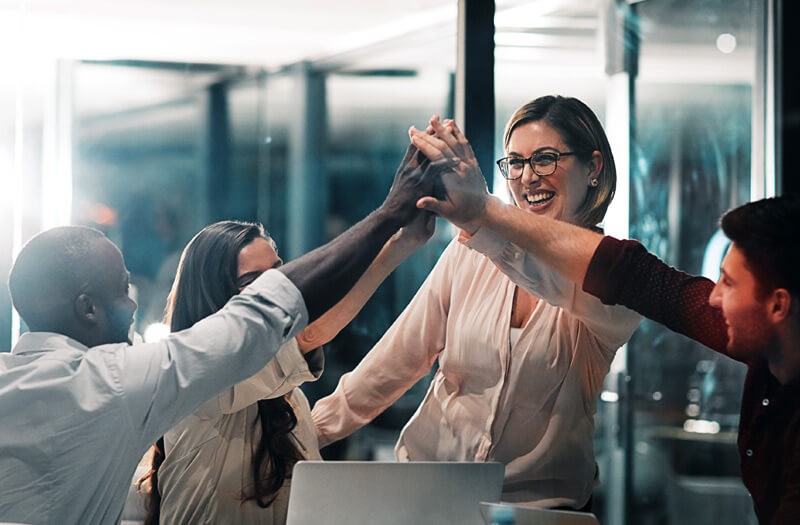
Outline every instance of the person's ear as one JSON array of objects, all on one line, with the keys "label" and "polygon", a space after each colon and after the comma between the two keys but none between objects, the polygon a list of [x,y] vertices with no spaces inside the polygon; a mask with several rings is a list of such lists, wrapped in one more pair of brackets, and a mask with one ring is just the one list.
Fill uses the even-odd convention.
[{"label": "person's ear", "polygon": [[792,310],[792,296],[785,288],[776,288],[770,295],[768,299],[768,316],[773,323],[777,324],[789,318]]},{"label": "person's ear", "polygon": [[86,293],[81,293],[74,301],[73,306],[75,315],[80,319],[92,323],[96,322],[97,316],[97,308],[91,296]]},{"label": "person's ear", "polygon": [[588,164],[588,171],[587,176],[589,180],[589,185],[594,186],[599,185],[595,182],[594,184],[592,181],[598,181],[601,176],[603,169],[603,158],[601,153],[596,149],[592,154],[591,158]]}]

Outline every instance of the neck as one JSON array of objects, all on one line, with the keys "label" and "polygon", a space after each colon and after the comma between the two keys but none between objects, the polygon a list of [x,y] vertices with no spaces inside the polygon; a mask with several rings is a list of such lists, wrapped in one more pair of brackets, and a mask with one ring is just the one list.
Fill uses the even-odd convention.
[{"label": "neck", "polygon": [[766,353],[768,365],[771,373],[782,385],[789,383],[800,376],[800,334],[796,328],[788,330],[779,336],[778,340],[774,348],[770,350]]}]

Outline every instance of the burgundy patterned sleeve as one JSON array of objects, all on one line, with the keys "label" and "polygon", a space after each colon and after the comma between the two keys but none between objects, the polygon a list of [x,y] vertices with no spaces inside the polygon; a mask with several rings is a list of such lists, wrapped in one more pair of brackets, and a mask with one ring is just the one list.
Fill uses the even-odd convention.
[{"label": "burgundy patterned sleeve", "polygon": [[695,340],[716,351],[725,353],[727,342],[727,329],[720,310],[709,305],[708,300],[715,283],[704,277],[691,276],[672,267],[647,251],[639,242],[630,240],[623,241],[607,236],[602,240],[590,262],[583,285],[584,291],[598,297],[604,304],[620,304]]}]

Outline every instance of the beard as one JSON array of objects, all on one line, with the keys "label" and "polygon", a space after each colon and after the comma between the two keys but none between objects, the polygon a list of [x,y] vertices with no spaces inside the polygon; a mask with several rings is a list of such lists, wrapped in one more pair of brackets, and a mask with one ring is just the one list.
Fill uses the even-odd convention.
[{"label": "beard", "polygon": [[750,361],[758,357],[765,356],[777,343],[777,334],[769,322],[762,308],[754,305],[746,311],[737,313],[729,318],[725,316],[728,324],[728,338],[727,351],[730,356],[742,361]]}]

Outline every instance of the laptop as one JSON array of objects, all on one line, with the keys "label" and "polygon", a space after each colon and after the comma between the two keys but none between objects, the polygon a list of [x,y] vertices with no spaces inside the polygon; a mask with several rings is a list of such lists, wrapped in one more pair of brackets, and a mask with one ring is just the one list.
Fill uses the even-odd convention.
[{"label": "laptop", "polygon": [[600,525],[594,514],[581,512],[546,509],[517,504],[488,502],[480,502],[480,509],[485,525],[489,525],[493,523],[492,517],[495,510],[501,509],[507,512],[510,510],[513,514],[515,525]]},{"label": "laptop", "polygon": [[433,462],[301,461],[294,466],[287,515],[287,525],[351,525],[355,523],[379,523],[383,525],[403,525],[423,523],[434,523],[444,525],[484,525],[479,505],[483,501],[496,502],[500,500],[505,467],[500,463]]}]

